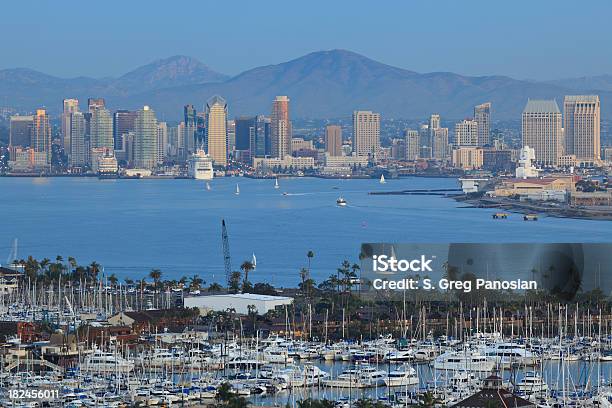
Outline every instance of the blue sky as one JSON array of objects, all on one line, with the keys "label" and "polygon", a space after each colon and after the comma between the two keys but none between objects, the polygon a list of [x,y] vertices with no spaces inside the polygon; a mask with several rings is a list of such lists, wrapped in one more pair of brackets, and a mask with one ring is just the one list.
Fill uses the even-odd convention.
[{"label": "blue sky", "polygon": [[612,22],[612,2],[603,0],[575,1],[527,0],[361,1],[286,1],[275,0],[253,1],[151,1],[137,0],[71,1],[20,1],[2,2],[0,13],[0,68],[27,67],[60,76],[116,76],[156,59],[178,54],[190,55],[223,73],[234,74],[258,66],[283,62],[317,50],[338,48],[349,49],[385,63],[420,72],[447,71],[472,75],[501,74],[523,79],[548,79],[612,73]]}]

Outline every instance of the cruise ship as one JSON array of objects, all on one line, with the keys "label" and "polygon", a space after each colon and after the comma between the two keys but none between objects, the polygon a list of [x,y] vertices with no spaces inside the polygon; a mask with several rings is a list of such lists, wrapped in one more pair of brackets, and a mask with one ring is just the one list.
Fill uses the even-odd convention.
[{"label": "cruise ship", "polygon": [[195,179],[200,180],[209,180],[213,179],[214,175],[213,170],[213,162],[211,158],[203,151],[205,150],[198,149],[195,153],[190,156],[188,160],[188,176]]}]

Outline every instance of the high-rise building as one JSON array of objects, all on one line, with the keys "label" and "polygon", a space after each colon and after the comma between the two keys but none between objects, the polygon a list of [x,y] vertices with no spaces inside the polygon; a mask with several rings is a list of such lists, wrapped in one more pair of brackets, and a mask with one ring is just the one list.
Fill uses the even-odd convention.
[{"label": "high-rise building", "polygon": [[405,159],[411,161],[417,160],[419,158],[420,150],[421,145],[419,132],[417,130],[409,129],[404,130],[405,145],[406,151],[405,155]]},{"label": "high-rise building", "polygon": [[271,118],[271,123],[270,134],[271,140],[272,156],[283,159],[286,155],[291,155],[292,123],[291,125],[289,110],[289,98],[286,96],[277,96],[273,102]]},{"label": "high-rise building", "polygon": [[134,131],[134,126],[137,115],[137,111],[119,110],[114,112],[113,119],[113,133],[114,145],[116,150],[120,150],[123,143],[123,136],[128,134]]},{"label": "high-rise building", "polygon": [[[421,124],[419,128],[419,140],[420,144],[419,153],[419,158],[428,159],[432,158],[432,130],[429,124]],[[434,123],[435,126],[435,120]]]},{"label": "high-rise building", "polygon": [[134,149],[133,154],[135,167],[145,169],[154,169],[158,163],[157,158],[157,120],[154,111],[148,106],[144,106],[138,113],[135,123],[134,140]]},{"label": "high-rise building", "polygon": [[70,140],[71,131],[70,128],[70,124],[71,120],[70,115],[75,112],[79,111],[79,103],[78,99],[63,99],[63,110],[61,120],[62,142],[62,146],[66,154],[70,156],[71,145]]},{"label": "high-rise building", "polygon": [[438,127],[433,130],[432,141],[432,158],[439,160],[448,160],[450,157],[450,151],[448,133],[448,128],[444,128]]},{"label": "high-rise building", "polygon": [[380,114],[369,111],[353,111],[353,150],[356,155],[362,157],[373,157],[377,154],[380,147]]},{"label": "high-rise building", "polygon": [[10,146],[14,146],[29,147],[31,143],[32,135],[31,137],[34,118],[32,115],[25,115],[21,116],[18,115],[10,117],[9,144]]},{"label": "high-rise building", "polygon": [[429,129],[432,131],[436,129],[440,128],[440,121],[441,123],[440,115],[438,114],[432,114],[430,117],[429,125]]},{"label": "high-rise building", "polygon": [[235,125],[235,121],[233,120],[227,120],[226,124],[227,140],[227,157],[232,157],[233,154],[236,148],[235,147],[236,142]]},{"label": "high-rise building", "polygon": [[113,120],[110,112],[105,108],[97,106],[93,106],[91,110],[90,125],[89,133],[90,137],[90,149],[97,149],[102,148],[114,150],[113,125]]},{"label": "high-rise building", "polygon": [[69,116],[70,121],[69,125],[70,133],[70,147],[69,162],[72,167],[81,167],[86,165],[87,160],[85,140],[86,130],[86,122],[84,113],[76,111],[78,112],[72,112]]},{"label": "high-rise building", "polygon": [[256,131],[254,135],[252,135],[254,139],[252,140],[251,145],[254,146],[254,152],[251,153],[251,156],[260,158],[272,155],[271,154],[271,138],[270,134],[271,130],[271,119],[263,115],[258,115],[257,120]]},{"label": "high-rise building", "polygon": [[573,95],[564,97],[564,123],[565,145],[565,154],[570,154],[575,156],[577,161],[594,163],[600,160],[600,103],[599,96],[595,95]]},{"label": "high-rise building", "polygon": [[474,107],[474,119],[477,123],[477,146],[483,146],[490,144],[490,125],[491,107],[491,103],[487,102]]},{"label": "high-rise building", "polygon": [[49,118],[45,109],[37,109],[33,119],[31,138],[31,146],[35,152],[45,153],[47,157],[47,163],[50,164],[51,160],[51,128],[49,122]]},{"label": "high-rise building", "polygon": [[166,158],[168,149],[168,128],[166,122],[158,122],[157,129],[157,163],[163,163]]},{"label": "high-rise building", "polygon": [[242,116],[235,119],[234,123],[235,141],[235,149],[236,157],[238,160],[251,162],[250,161],[255,152],[255,148],[257,127],[257,116]]},{"label": "high-rise building", "polygon": [[337,125],[326,125],[325,140],[325,151],[331,156],[342,156],[342,130],[341,126]]},{"label": "high-rise building", "polygon": [[105,99],[103,98],[88,98],[88,111],[90,111],[95,108],[105,108]]},{"label": "high-rise building", "polygon": [[206,105],[206,136],[208,147],[207,152],[212,159],[215,165],[220,166],[227,166],[227,102],[221,97],[217,95],[209,99]]},{"label": "high-rise building", "polygon": [[474,120],[466,119],[462,121],[455,124],[455,146],[459,147],[463,147],[478,146],[478,123]]},{"label": "high-rise building", "polygon": [[196,148],[197,117],[197,112],[194,106],[190,104],[184,106],[184,136],[183,134],[184,141],[183,143],[187,153],[191,153],[195,152]]},{"label": "high-rise building", "polygon": [[522,115],[522,146],[534,148],[536,161],[539,165],[552,166],[558,164],[558,159],[562,154],[562,116],[558,106],[555,100],[529,100],[524,109]]}]

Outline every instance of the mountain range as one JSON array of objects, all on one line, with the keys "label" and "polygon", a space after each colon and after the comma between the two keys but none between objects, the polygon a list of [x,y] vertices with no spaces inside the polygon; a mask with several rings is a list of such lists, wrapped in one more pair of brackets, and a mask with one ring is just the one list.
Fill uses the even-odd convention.
[{"label": "mountain range", "polygon": [[515,79],[505,76],[468,76],[447,72],[420,73],[388,65],[346,50],[317,51],[287,62],[250,69],[235,76],[229,76],[215,71],[194,58],[183,56],[176,56],[152,62],[116,78],[60,78],[29,69],[21,68],[0,70],[0,105],[28,112],[43,105],[53,114],[59,113],[62,99],[72,97],[85,101],[89,97],[104,97],[111,108],[135,109],[148,104],[158,113],[158,117],[171,121],[180,119],[183,105],[191,103],[201,110],[207,99],[217,94],[227,99],[230,115],[269,114],[273,98],[277,95],[288,95],[291,100],[291,115],[295,118],[333,118],[349,116],[354,109],[379,111],[385,117],[412,119],[425,118],[432,113],[440,113],[444,119],[458,119],[471,116],[474,105],[488,101],[493,103],[494,120],[520,119],[520,114],[528,99],[556,98],[560,106],[564,95],[582,93],[595,93],[601,96],[603,117],[612,115],[612,75],[539,82]]}]

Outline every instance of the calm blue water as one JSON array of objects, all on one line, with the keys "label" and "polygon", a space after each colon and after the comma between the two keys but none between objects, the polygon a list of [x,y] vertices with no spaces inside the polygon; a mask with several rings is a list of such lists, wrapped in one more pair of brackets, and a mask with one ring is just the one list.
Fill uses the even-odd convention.
[{"label": "calm blue water", "polygon": [[[307,265],[306,251],[313,250],[312,275],[318,281],[332,274],[344,258],[356,263],[360,244],[366,242],[612,242],[612,223],[605,221],[571,220],[545,217],[536,222],[524,222],[519,215],[512,215],[509,220],[497,221],[491,218],[492,210],[463,208],[453,200],[437,196],[371,196],[369,191],[429,188],[457,188],[455,179],[405,178],[382,185],[376,180],[331,180],[304,178],[280,179],[281,188],[275,191],[272,180],[255,180],[243,178],[220,178],[211,182],[212,190],[207,192],[202,181],[186,180],[101,180],[90,178],[0,178],[0,188],[3,198],[0,202],[0,262],[6,262],[14,237],[19,239],[19,258],[30,256],[54,258],[58,254],[76,257],[80,263],[90,263],[93,259],[103,265],[107,274],[113,273],[121,277],[142,278],[153,268],[160,268],[165,279],[198,274],[208,282],[225,280],[221,238],[221,219],[225,217],[228,227],[233,269],[256,254],[257,270],[251,274],[253,281],[265,281],[278,285],[293,285],[299,281],[299,269]],[[344,208],[337,207],[335,201],[341,194],[350,204]],[[239,182],[241,195],[233,194]]]}]

